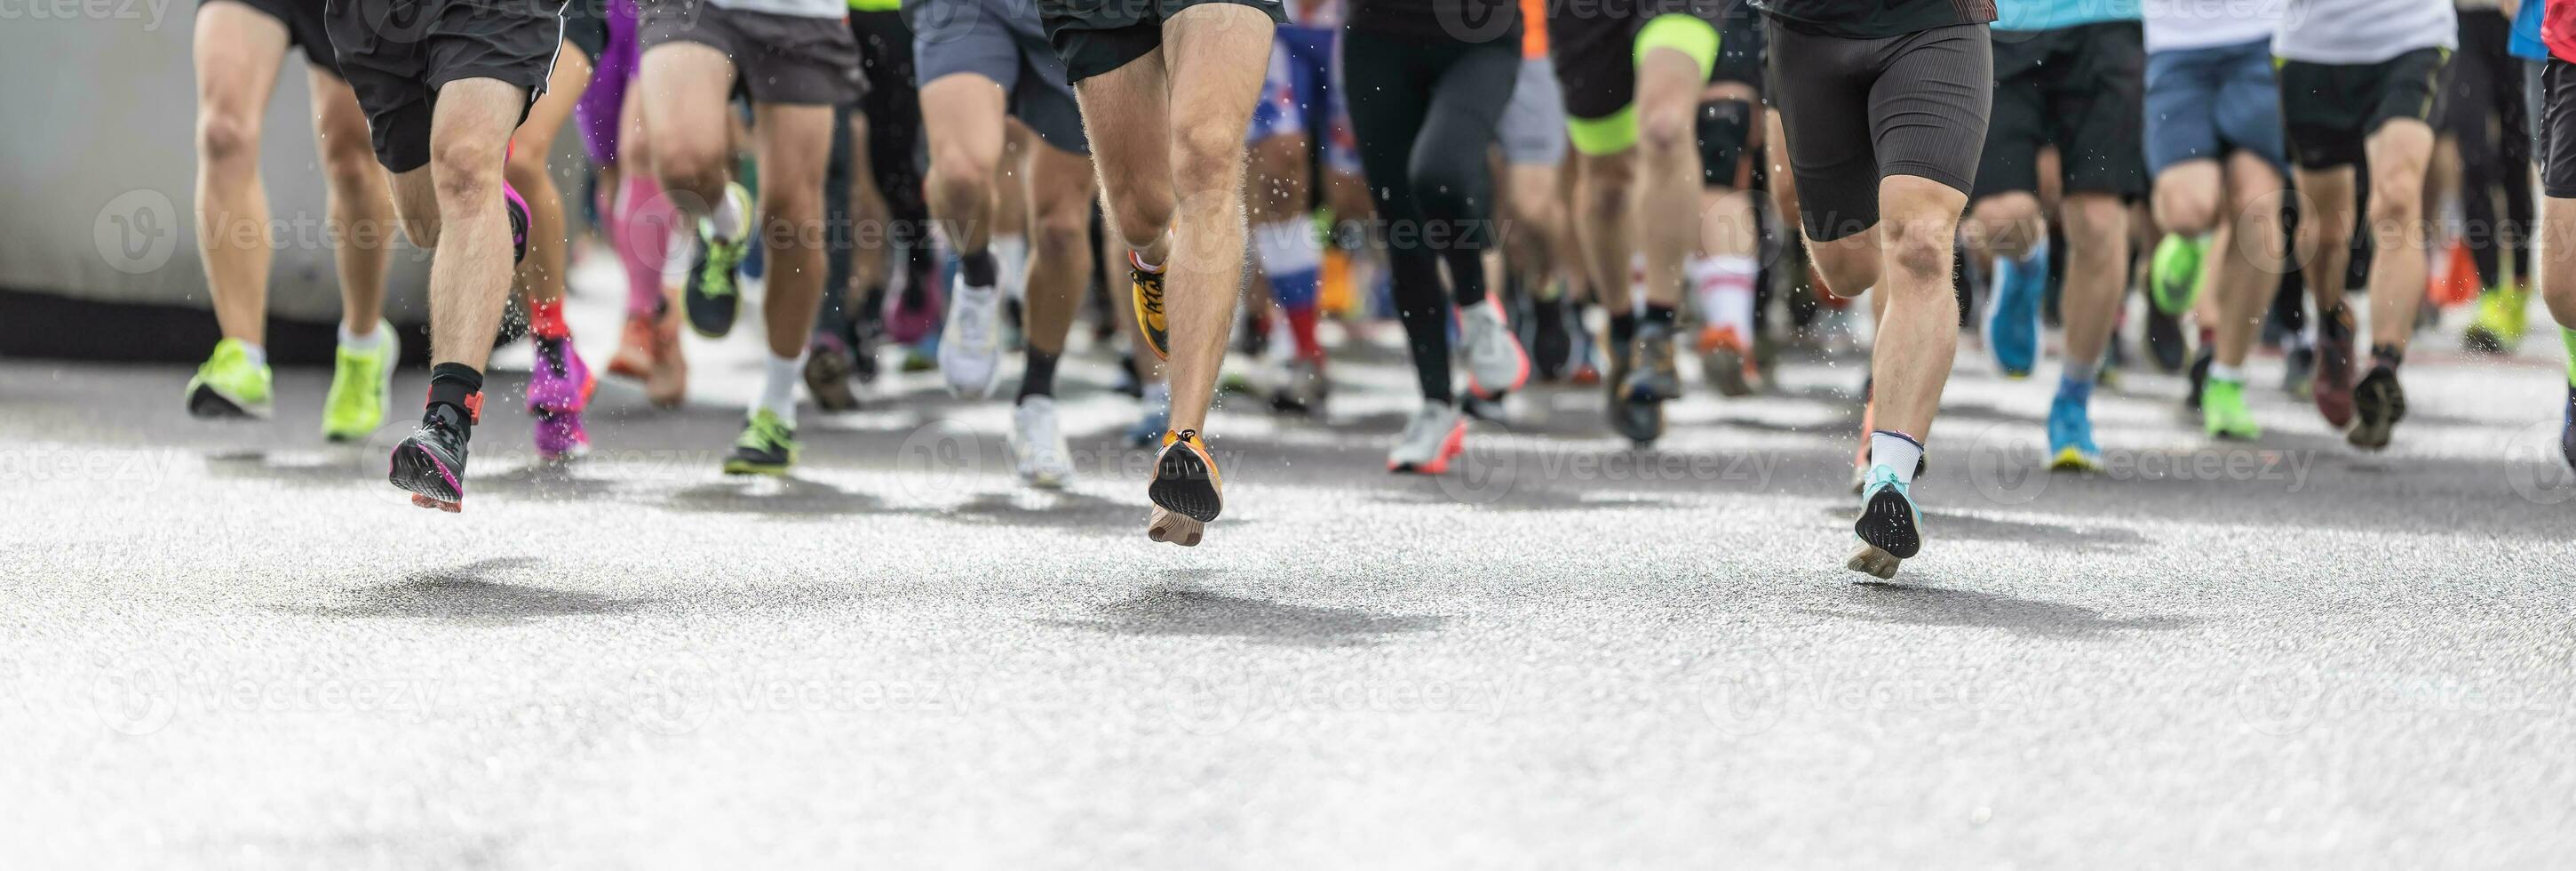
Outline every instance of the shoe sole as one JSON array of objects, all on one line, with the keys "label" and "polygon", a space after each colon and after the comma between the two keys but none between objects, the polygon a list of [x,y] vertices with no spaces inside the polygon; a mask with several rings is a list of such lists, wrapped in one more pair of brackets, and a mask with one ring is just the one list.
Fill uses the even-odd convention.
[{"label": "shoe sole", "polygon": [[1754,391],[1743,367],[1744,357],[1741,349],[1721,346],[1709,353],[1703,364],[1712,383],[1720,394],[1729,397],[1742,397],[1752,395]]},{"label": "shoe sole", "polygon": [[1612,404],[1612,422],[1615,429],[1639,448],[1649,447],[1661,437],[1665,429],[1661,402],[1629,396]]},{"label": "shoe sole", "polygon": [[2050,465],[2051,471],[2096,472],[2101,470],[2102,466],[2098,458],[2088,455],[2073,447],[2058,450],[2052,458]]},{"label": "shoe sole", "polygon": [[1488,400],[1498,400],[1507,394],[1522,389],[1531,377],[1532,365],[1526,350],[1520,347],[1517,339],[1506,335],[1505,340],[1511,343],[1515,364],[1515,372],[1507,385],[1498,390],[1490,389],[1482,385],[1481,380],[1475,377],[1472,366],[1469,371],[1470,379],[1470,391],[1480,398]]},{"label": "shoe sole", "polygon": [[1158,457],[1155,477],[1149,485],[1148,497],[1155,505],[1183,515],[1202,524],[1215,520],[1221,513],[1222,497],[1212,481],[1209,463],[1193,449],[1177,442]]},{"label": "shoe sole", "polygon": [[190,392],[186,401],[186,409],[191,416],[199,419],[220,420],[230,419],[243,420],[268,420],[271,415],[271,408],[263,406],[256,407],[242,405],[224,396],[211,385],[198,384]]},{"label": "shoe sole", "polygon": [[450,513],[461,512],[461,484],[444,465],[424,449],[407,442],[396,447],[391,458],[388,479],[390,483],[413,494],[412,503],[418,507],[433,508]]},{"label": "shoe sole", "polygon": [[1911,558],[1919,552],[1920,540],[1914,513],[1904,498],[1896,494],[1893,488],[1882,490],[1870,498],[1854,528],[1855,534],[1864,542],[1898,560]]},{"label": "shoe sole", "polygon": [[784,476],[793,465],[793,460],[783,463],[758,462],[735,459],[728,459],[723,463],[722,472],[728,475],[749,475]]},{"label": "shoe sole", "polygon": [[2385,449],[2391,440],[2394,426],[2403,419],[2407,410],[2402,389],[2390,382],[2367,382],[2356,387],[2354,395],[2354,426],[2347,434],[2348,443],[2359,448],[2375,451]]}]

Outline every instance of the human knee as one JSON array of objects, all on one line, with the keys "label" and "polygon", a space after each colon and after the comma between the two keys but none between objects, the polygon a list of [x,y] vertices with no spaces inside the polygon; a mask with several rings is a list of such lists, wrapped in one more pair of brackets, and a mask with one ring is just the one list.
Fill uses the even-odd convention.
[{"label": "human knee", "polygon": [[2117,196],[2098,194],[2080,194],[2069,197],[2060,207],[2060,214],[2070,246],[2081,250],[2106,251],[2126,238],[2129,230],[2129,211]]},{"label": "human knee", "polygon": [[1238,181],[1245,155],[1241,131],[1214,129],[1217,125],[1198,124],[1176,132],[1173,159],[1174,182],[1194,193],[1230,188]]},{"label": "human knee", "polygon": [[197,143],[201,159],[209,165],[256,161],[260,135],[257,121],[245,113],[236,110],[210,108],[201,113],[197,127]]},{"label": "human knee", "polygon": [[468,139],[463,141],[451,140],[435,143],[432,148],[431,166],[435,188],[441,200],[470,201],[486,196],[498,187],[503,167],[504,147],[501,143]]},{"label": "human knee", "polygon": [[1953,230],[1948,221],[1917,219],[1894,219],[1883,222],[1881,231],[1891,267],[1906,277],[1916,279],[1909,284],[1918,287],[1929,286],[1931,279],[1942,278],[1941,289],[1944,294],[1950,293],[1946,280],[1951,267]]},{"label": "human knee", "polygon": [[2011,192],[1985,197],[1970,207],[1969,220],[1972,232],[1970,238],[1986,247],[2009,253],[2018,253],[2034,245],[2045,233],[2037,197],[2027,192]]}]

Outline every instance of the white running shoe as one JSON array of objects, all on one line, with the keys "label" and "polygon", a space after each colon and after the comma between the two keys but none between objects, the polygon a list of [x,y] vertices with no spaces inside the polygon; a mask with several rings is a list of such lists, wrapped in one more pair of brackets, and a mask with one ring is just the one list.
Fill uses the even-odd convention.
[{"label": "white running shoe", "polygon": [[1492,399],[1523,387],[1530,372],[1529,358],[1506,324],[1496,304],[1490,298],[1485,302],[1460,309],[1462,344],[1471,389],[1479,398]]},{"label": "white running shoe", "polygon": [[1413,416],[1389,454],[1388,471],[1398,473],[1441,474],[1446,471],[1451,460],[1462,452],[1467,425],[1465,417],[1452,405],[1426,402]]},{"label": "white running shoe", "polygon": [[953,282],[947,315],[937,352],[938,365],[952,394],[969,398],[988,398],[997,382],[1000,363],[1000,338],[1001,294],[996,287],[978,287],[965,284],[960,276]]},{"label": "white running shoe", "polygon": [[1018,474],[1030,486],[1046,489],[1060,489],[1069,483],[1074,474],[1069,447],[1059,428],[1055,401],[1051,396],[1028,396],[1015,407],[1011,446]]}]

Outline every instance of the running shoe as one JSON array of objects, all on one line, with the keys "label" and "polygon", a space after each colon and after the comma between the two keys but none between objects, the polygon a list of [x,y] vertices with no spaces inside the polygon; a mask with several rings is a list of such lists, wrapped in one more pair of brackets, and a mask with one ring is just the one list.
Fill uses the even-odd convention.
[{"label": "running shoe", "polygon": [[797,458],[801,448],[795,439],[795,430],[783,422],[775,413],[765,409],[758,409],[750,416],[723,464],[723,473],[731,475],[784,475]]},{"label": "running shoe", "polygon": [[583,422],[583,412],[596,387],[596,380],[569,340],[540,338],[535,341],[536,357],[528,388],[528,408],[534,418],[534,442],[540,460],[550,462],[576,457],[587,451],[589,442]]},{"label": "running shoe", "polygon": [[479,417],[482,395],[477,393],[467,397],[467,408],[461,409],[441,403],[429,406],[416,430],[397,445],[392,452],[388,479],[392,484],[413,494],[412,501],[416,506],[454,513],[460,511],[468,450],[468,429]]},{"label": "running shoe", "polygon": [[2260,438],[2261,429],[2245,403],[2242,383],[2212,378],[2203,391],[2200,408],[2206,434],[2213,438],[2252,441]]},{"label": "running shoe", "polygon": [[2089,416],[2088,392],[2070,392],[2062,388],[2052,402],[2047,423],[2051,470],[2098,471],[2102,466],[2100,450],[2094,441]]},{"label": "running shoe", "polygon": [[1148,537],[1156,541],[1166,541],[1183,546],[1194,546],[1202,540],[1204,524],[1217,518],[1222,510],[1221,476],[1210,453],[1196,430],[1167,431],[1162,438],[1163,449],[1155,464],[1154,476],[1147,494],[1156,507],[1149,518]]},{"label": "running shoe", "polygon": [[910,285],[902,292],[895,294],[884,318],[886,333],[897,345],[912,346],[926,339],[937,331],[940,325],[941,303],[939,295],[929,292],[925,284]]},{"label": "running shoe", "polygon": [[2179,317],[2193,307],[2201,291],[2208,240],[2204,237],[2173,233],[2165,235],[2154,251],[2150,273],[2151,298],[2158,310],[2170,316]]},{"label": "running shoe", "polygon": [[[726,240],[717,238],[712,218],[700,218],[699,237],[686,279],[683,297],[685,314],[692,329],[706,338],[720,338],[730,332],[739,314],[740,302],[737,271],[750,247],[750,238]],[[750,193],[739,183],[728,182],[724,195],[748,217],[755,207]]]},{"label": "running shoe", "polygon": [[1329,383],[1324,374],[1320,360],[1299,358],[1285,362],[1279,384],[1274,390],[1271,399],[1272,410],[1294,414],[1316,414],[1323,408],[1329,393]]},{"label": "running shoe", "polygon": [[2527,290],[2513,287],[2499,287],[2480,294],[2474,322],[2464,331],[2463,342],[2469,352],[2498,354],[2511,353],[2526,330]]},{"label": "running shoe", "polygon": [[1148,404],[1142,411],[1139,419],[1123,435],[1128,447],[1140,449],[1153,446],[1159,435],[1169,429],[1170,415],[1168,404]]},{"label": "running shoe", "polygon": [[1129,254],[1134,315],[1149,351],[1159,360],[1168,360],[1170,344],[1165,308],[1164,273],[1146,271],[1133,251]]},{"label": "running shoe", "polygon": [[1639,447],[1650,445],[1662,435],[1665,427],[1662,402],[1680,397],[1680,382],[1674,356],[1673,327],[1661,324],[1639,325],[1629,352],[1632,358],[1623,377],[1617,383],[1617,397],[1611,408],[1615,428]]},{"label": "running shoe", "polygon": [[862,385],[873,384],[880,374],[881,368],[877,353],[883,342],[884,328],[875,322],[860,322],[852,325],[847,337],[853,377]]},{"label": "running shoe", "polygon": [[2386,366],[2374,366],[2352,391],[2355,426],[2347,433],[2348,443],[2366,450],[2382,450],[2389,444],[2393,427],[2404,418],[2407,410],[2405,396],[2394,369]]},{"label": "running shoe", "polygon": [[2576,382],[2571,382],[2568,389],[2567,405],[2563,418],[2561,439],[2562,457],[2569,465],[2571,469],[2576,469]]},{"label": "running shoe", "polygon": [[192,416],[200,418],[242,418],[267,419],[273,411],[272,376],[269,366],[251,363],[248,343],[229,338],[219,341],[209,358],[195,373],[186,387],[186,408]]},{"label": "running shoe", "polygon": [[997,382],[1001,359],[1000,334],[1002,295],[997,287],[967,285],[961,276],[953,280],[948,315],[936,352],[937,361],[947,387],[953,396],[977,399],[988,398]]},{"label": "running shoe", "polygon": [[1993,292],[1989,304],[1989,316],[1985,322],[1986,344],[2002,374],[2011,379],[2027,378],[2033,369],[2039,350],[2041,309],[2048,271],[2047,253],[2041,250],[2020,261],[1998,257]]},{"label": "running shoe", "polygon": [[1425,402],[1410,419],[1406,427],[1390,451],[1387,465],[1391,473],[1444,474],[1452,459],[1462,451],[1468,420],[1454,407],[1445,403]]},{"label": "running shoe", "polygon": [[2334,427],[2341,428],[2351,424],[2355,413],[2353,370],[2355,362],[2355,328],[2349,307],[2338,303],[2333,310],[2322,315],[2315,348],[2311,388],[2312,398],[2326,421]]},{"label": "running shoe", "polygon": [[688,370],[679,335],[679,319],[665,316],[653,328],[650,347],[652,359],[644,378],[644,389],[649,402],[662,408],[676,408],[685,401],[688,379]]},{"label": "running shoe", "polygon": [[821,410],[828,412],[856,411],[862,405],[850,385],[853,372],[852,354],[840,337],[826,333],[818,333],[810,340],[807,359],[802,374],[810,395]]},{"label": "running shoe", "polygon": [[1751,395],[1754,391],[1753,385],[1758,376],[1754,355],[1733,327],[1708,326],[1702,329],[1697,343],[1706,376],[1722,396],[1739,397]]},{"label": "running shoe", "polygon": [[1575,365],[1573,336],[1567,325],[1570,315],[1569,308],[1563,296],[1537,300],[1533,304],[1533,342],[1529,349],[1539,377],[1549,382],[1563,379]]},{"label": "running shoe", "polygon": [[1051,396],[1033,395],[1020,400],[1014,411],[1014,425],[1010,442],[1017,471],[1022,480],[1031,486],[1044,489],[1061,489],[1072,480],[1074,469],[1069,446],[1059,427],[1056,403]]},{"label": "running shoe", "polygon": [[2284,371],[2281,386],[2283,392],[2302,399],[2308,398],[2311,391],[2316,358],[2314,349],[2304,344],[2289,346],[2283,351]]},{"label": "running shoe", "polygon": [[1910,485],[1898,477],[1892,468],[1881,465],[1871,468],[1862,495],[1863,511],[1853,527],[1862,545],[1847,561],[1847,568],[1884,579],[1893,577],[1901,560],[1912,558],[1919,552],[1921,515],[1910,497]]},{"label": "running shoe", "polygon": [[515,189],[504,180],[503,189],[505,201],[505,213],[509,222],[513,240],[514,264],[524,261],[528,246],[528,233],[533,221],[528,204]]},{"label": "running shoe", "polygon": [[1470,390],[1481,398],[1494,399],[1526,385],[1531,369],[1529,358],[1505,321],[1498,304],[1490,295],[1485,302],[1458,309],[1460,331]]},{"label": "running shoe", "polygon": [[400,356],[399,339],[390,323],[381,321],[377,326],[378,341],[372,351],[359,351],[343,346],[336,350],[334,373],[326,398],[322,427],[325,440],[333,442],[361,441],[380,427],[390,410],[390,395],[393,373]]},{"label": "running shoe", "polygon": [[2169,374],[2183,371],[2187,365],[2190,351],[2186,335],[2178,318],[2151,307],[2146,313],[2146,344],[2151,358],[2159,371]]},{"label": "running shoe", "polygon": [[625,321],[618,349],[607,364],[607,370],[610,375],[641,381],[645,379],[654,364],[653,346],[656,321],[650,318],[630,316]]}]

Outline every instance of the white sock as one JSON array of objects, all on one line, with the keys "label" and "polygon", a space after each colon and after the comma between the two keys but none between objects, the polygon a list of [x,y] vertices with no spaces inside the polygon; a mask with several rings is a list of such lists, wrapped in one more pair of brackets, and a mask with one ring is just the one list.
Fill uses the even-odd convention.
[{"label": "white sock", "polygon": [[2208,379],[2218,381],[2224,381],[2241,384],[2246,380],[2241,365],[2230,365],[2213,362],[2208,372]]},{"label": "white sock", "polygon": [[1020,234],[996,234],[989,239],[988,248],[996,263],[1000,286],[1011,300],[1025,302],[1025,285],[1024,274],[1028,263],[1029,249],[1026,237]]},{"label": "white sock", "polygon": [[1871,433],[1871,461],[1874,466],[1889,468],[1895,473],[1900,481],[1910,485],[1923,452],[1923,447],[1912,439],[1900,434],[1882,430]]},{"label": "white sock", "polygon": [[1719,255],[1707,257],[1693,257],[1686,265],[1686,272],[1703,316],[1711,325],[1733,329],[1739,338],[1748,341],[1752,338],[1755,302],[1754,283],[1759,271],[1758,261],[1751,256]]},{"label": "white sock", "polygon": [[748,217],[742,203],[732,195],[730,185],[710,216],[711,235],[720,240],[730,241],[744,237],[748,229]]},{"label": "white sock", "polygon": [[240,346],[248,363],[253,367],[265,367],[267,363],[264,345],[246,342],[241,342]]},{"label": "white sock", "polygon": [[338,343],[341,348],[353,351],[364,352],[372,351],[380,346],[384,338],[381,331],[377,329],[378,324],[368,324],[366,334],[353,334],[344,322],[338,330]]},{"label": "white sock", "polygon": [[763,389],[754,409],[771,411],[788,427],[796,426],[795,388],[801,380],[805,354],[801,353],[791,358],[770,357],[765,361]]}]

